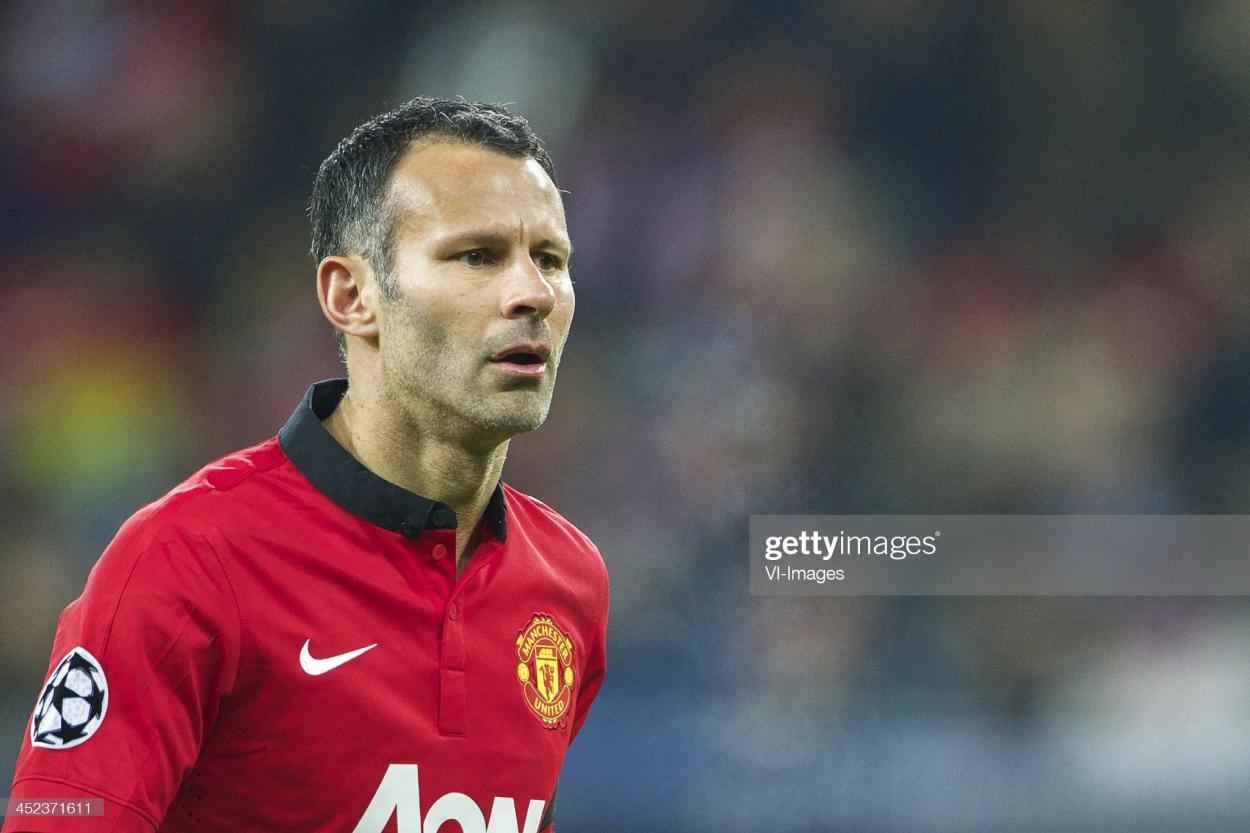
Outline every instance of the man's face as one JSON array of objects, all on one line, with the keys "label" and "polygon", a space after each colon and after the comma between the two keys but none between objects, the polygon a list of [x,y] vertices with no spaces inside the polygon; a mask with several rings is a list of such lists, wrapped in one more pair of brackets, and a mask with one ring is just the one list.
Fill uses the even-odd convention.
[{"label": "man's face", "polygon": [[570,248],[561,196],[539,163],[458,142],[430,141],[408,151],[394,170],[390,195],[394,212],[394,255],[389,287],[380,300],[379,345],[386,393],[426,430],[451,431],[493,443],[540,426],[548,412],[559,362],[574,311],[574,295],[568,271]]}]

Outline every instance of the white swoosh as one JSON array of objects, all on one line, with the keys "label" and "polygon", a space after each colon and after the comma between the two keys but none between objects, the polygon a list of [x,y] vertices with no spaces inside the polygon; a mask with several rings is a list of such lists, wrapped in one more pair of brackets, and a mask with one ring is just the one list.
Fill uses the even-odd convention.
[{"label": "white swoosh", "polygon": [[376,643],[351,651],[330,657],[319,659],[312,657],[309,652],[310,638],[303,645],[300,655],[300,666],[309,675],[316,676],[324,674],[356,658],[375,647],[378,647]]}]

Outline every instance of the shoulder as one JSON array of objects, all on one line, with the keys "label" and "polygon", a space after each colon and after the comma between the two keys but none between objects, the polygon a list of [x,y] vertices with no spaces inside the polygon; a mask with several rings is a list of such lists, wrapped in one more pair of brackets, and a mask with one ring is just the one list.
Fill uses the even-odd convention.
[{"label": "shoulder", "polygon": [[513,526],[520,526],[529,534],[555,535],[566,539],[580,549],[593,554],[595,558],[601,561],[599,550],[592,540],[571,522],[547,504],[504,483],[503,485],[507,506],[510,535]]},{"label": "shoulder", "polygon": [[215,460],[127,519],[92,567],[82,592],[62,613],[59,630],[82,643],[92,642],[105,652],[113,643],[119,621],[125,628],[144,631],[153,639],[174,638],[189,621],[215,623],[218,634],[238,634],[241,617],[230,565],[225,558],[219,541],[238,513],[233,505],[257,502],[240,494],[244,483],[257,471],[281,463],[285,458],[268,451],[269,441]]},{"label": "shoulder", "polygon": [[607,570],[598,547],[590,538],[570,521],[543,501],[519,491],[505,483],[503,487],[507,503],[509,536],[519,533],[541,545],[554,542],[560,544],[559,550],[569,554],[579,567],[600,578],[606,594],[607,580]]},{"label": "shoulder", "polygon": [[[139,509],[123,523],[93,569],[87,586],[104,584],[113,587],[166,576],[185,579],[184,568],[197,567],[210,573],[225,571],[213,542],[216,537],[236,525],[244,507],[254,506],[258,498],[253,489],[244,486],[253,475],[278,467],[287,460],[277,445],[275,437],[264,442],[219,458],[206,465],[156,500]],[[256,478],[255,486],[265,489],[264,478]]]},{"label": "shoulder", "polygon": [[257,499],[256,488],[264,489],[270,486],[269,478],[255,476],[277,468],[288,461],[274,437],[261,443],[226,455],[207,464],[156,500],[143,507],[128,519],[119,530],[117,538],[140,547],[156,538],[195,534],[229,526],[233,517],[231,509],[249,504]]}]

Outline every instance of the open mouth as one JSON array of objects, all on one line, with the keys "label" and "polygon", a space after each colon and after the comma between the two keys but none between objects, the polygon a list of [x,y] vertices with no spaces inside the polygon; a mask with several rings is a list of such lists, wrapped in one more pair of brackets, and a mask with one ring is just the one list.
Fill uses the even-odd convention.
[{"label": "open mouth", "polygon": [[536,353],[522,352],[507,355],[500,361],[522,365],[536,365],[545,364],[544,360]]},{"label": "open mouth", "polygon": [[550,353],[549,348],[542,344],[520,344],[504,349],[490,358],[491,363],[514,375],[533,376],[539,376],[545,372]]}]

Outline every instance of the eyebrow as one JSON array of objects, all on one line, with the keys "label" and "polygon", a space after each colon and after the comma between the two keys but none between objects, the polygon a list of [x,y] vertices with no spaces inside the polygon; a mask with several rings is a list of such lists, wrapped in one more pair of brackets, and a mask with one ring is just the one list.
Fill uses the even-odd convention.
[{"label": "eyebrow", "polygon": [[[437,247],[442,248],[453,248],[460,245],[483,244],[501,248],[505,248],[511,244],[511,237],[499,232],[482,230],[457,233],[437,241]],[[554,249],[564,252],[567,257],[571,257],[574,249],[570,241],[561,238],[543,237],[534,243],[534,249]]]}]

